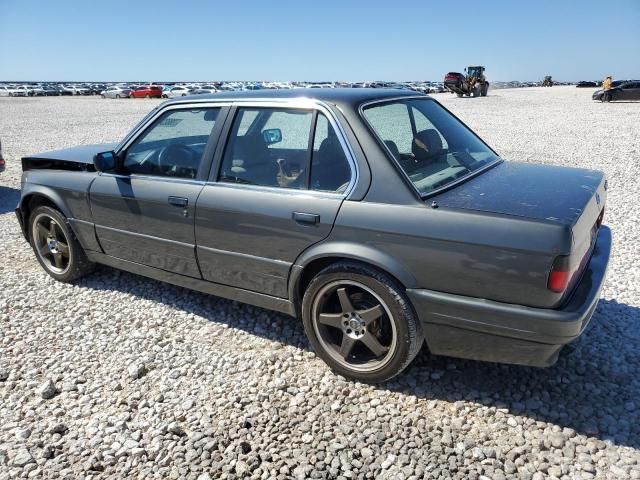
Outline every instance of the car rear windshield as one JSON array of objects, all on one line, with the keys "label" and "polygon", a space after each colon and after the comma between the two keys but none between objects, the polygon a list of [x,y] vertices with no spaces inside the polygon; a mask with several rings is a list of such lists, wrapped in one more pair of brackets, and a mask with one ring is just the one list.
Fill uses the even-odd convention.
[{"label": "car rear windshield", "polygon": [[363,109],[364,117],[372,129],[421,195],[427,195],[435,191],[499,161],[499,157],[470,130],[436,102],[429,98],[397,100],[370,105]]}]

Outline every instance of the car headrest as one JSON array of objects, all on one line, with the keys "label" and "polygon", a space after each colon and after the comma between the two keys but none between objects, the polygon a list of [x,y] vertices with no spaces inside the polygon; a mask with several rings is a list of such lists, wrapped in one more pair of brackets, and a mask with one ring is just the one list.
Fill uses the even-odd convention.
[{"label": "car headrest", "polygon": [[441,152],[443,148],[442,140],[439,133],[434,129],[427,129],[418,132],[412,144],[412,152],[418,161],[419,160],[431,158]]}]

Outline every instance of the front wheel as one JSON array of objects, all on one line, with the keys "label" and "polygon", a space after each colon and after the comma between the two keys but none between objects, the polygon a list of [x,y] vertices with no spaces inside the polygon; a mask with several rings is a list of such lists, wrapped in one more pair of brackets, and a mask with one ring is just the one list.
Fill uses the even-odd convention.
[{"label": "front wheel", "polygon": [[30,216],[29,225],[30,231],[29,240],[39,262],[46,272],[55,279],[64,282],[70,282],[88,273],[93,270],[94,264],[88,260],[84,251],[71,230],[65,218],[59,211],[47,206],[41,206],[34,209]]},{"label": "front wheel", "polygon": [[372,267],[354,262],[338,262],[322,270],[310,283],[303,297],[302,313],[305,332],[316,353],[336,372],[346,377],[361,381],[375,383],[389,380],[404,370],[414,358],[422,346],[423,338],[419,322],[401,286],[394,279]]}]

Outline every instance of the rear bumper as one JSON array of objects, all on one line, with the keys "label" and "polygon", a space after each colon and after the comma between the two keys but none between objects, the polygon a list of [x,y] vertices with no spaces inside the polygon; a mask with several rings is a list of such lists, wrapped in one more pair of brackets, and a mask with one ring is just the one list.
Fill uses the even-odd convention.
[{"label": "rear bumper", "polygon": [[554,364],[562,347],[574,340],[585,330],[596,308],[605,276],[611,250],[611,231],[603,225],[599,231],[595,249],[578,285],[566,303],[560,309],[541,309],[420,289],[408,289],[407,293],[414,306],[422,323],[424,333],[430,351],[435,354],[486,361],[545,367]]}]

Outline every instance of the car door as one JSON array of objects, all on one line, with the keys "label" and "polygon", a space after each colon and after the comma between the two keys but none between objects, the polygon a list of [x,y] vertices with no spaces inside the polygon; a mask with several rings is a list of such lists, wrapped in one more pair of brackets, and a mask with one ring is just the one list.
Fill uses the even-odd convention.
[{"label": "car door", "polygon": [[224,118],[227,110],[218,107],[188,106],[167,107],[152,119],[150,125],[118,152],[122,165],[121,172],[115,174],[101,173],[90,186],[90,201],[96,234],[104,253],[117,258],[196,278],[201,278],[195,255],[194,217],[196,201],[209,171],[211,157],[221,124],[217,118]]},{"label": "car door", "polygon": [[229,122],[226,146],[220,145],[211,179],[199,197],[196,212],[196,239],[198,260],[204,279],[215,282],[286,299],[289,272],[294,261],[304,250],[328,236],[340,207],[355,180],[355,166],[350,151],[332,114],[327,110],[315,108],[246,106],[237,108]]},{"label": "car door", "polygon": [[624,88],[624,96],[625,100],[640,100],[640,82],[632,82],[634,83],[627,84]]}]

